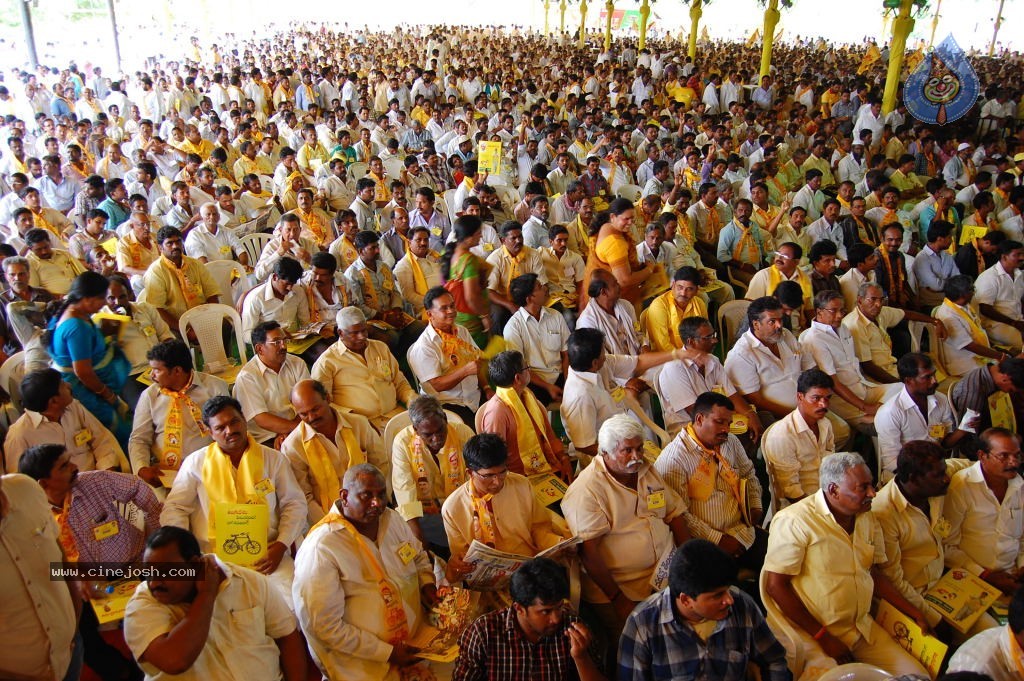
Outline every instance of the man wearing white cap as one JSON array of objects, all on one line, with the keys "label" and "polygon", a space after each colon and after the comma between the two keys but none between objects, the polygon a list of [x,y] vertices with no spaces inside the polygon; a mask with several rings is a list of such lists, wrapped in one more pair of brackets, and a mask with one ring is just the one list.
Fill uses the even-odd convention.
[{"label": "man wearing white cap", "polygon": [[971,184],[975,173],[974,165],[970,158],[972,147],[969,142],[963,142],[958,145],[956,155],[950,158],[943,168],[942,174],[947,186],[957,189],[961,189]]},{"label": "man wearing white cap", "polygon": [[1009,171],[1016,176],[1015,185],[1024,185],[1024,152],[1016,154],[1013,158],[1014,165]]},{"label": "man wearing white cap", "polygon": [[837,166],[838,174],[840,182],[850,181],[856,184],[860,183],[863,179],[867,169],[866,163],[864,155],[865,147],[864,143],[862,139],[855,139],[852,143],[851,153],[844,156]]}]

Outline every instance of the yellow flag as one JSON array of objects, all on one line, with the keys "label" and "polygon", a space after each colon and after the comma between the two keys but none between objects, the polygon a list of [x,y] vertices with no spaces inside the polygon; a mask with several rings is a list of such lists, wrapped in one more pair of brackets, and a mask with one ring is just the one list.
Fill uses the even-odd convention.
[{"label": "yellow flag", "polygon": [[912,74],[924,59],[925,57],[924,51],[922,48],[918,48],[917,50],[907,56],[905,60],[905,66],[908,74]]},{"label": "yellow flag", "polygon": [[864,73],[872,67],[882,57],[878,46],[873,44],[867,50],[857,71],[857,74],[860,75]]},{"label": "yellow flag", "polygon": [[707,26],[704,26],[701,32],[700,37],[701,42],[710,42],[709,32],[708,34]]},{"label": "yellow flag", "polygon": [[755,28],[755,29],[748,38],[746,42],[746,47],[751,47],[755,45],[760,38],[760,28]]}]

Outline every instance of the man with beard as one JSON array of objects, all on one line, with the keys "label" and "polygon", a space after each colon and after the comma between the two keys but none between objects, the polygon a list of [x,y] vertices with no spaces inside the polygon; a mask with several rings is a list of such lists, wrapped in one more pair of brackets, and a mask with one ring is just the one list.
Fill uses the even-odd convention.
[{"label": "man with beard", "polygon": [[182,233],[176,228],[167,226],[160,229],[156,240],[161,252],[161,257],[150,265],[143,277],[143,292],[139,300],[155,307],[171,329],[178,329],[180,316],[187,310],[204,303],[218,303],[220,292],[218,285],[201,262],[184,254]]}]

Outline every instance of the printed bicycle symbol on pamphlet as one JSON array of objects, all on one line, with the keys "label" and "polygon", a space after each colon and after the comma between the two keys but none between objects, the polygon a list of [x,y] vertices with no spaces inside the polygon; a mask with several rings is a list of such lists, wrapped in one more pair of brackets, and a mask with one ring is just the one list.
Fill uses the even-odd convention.
[{"label": "printed bicycle symbol on pamphlet", "polygon": [[258,542],[250,538],[249,533],[245,532],[232,535],[223,542],[223,550],[229,554],[234,554],[244,549],[248,553],[252,555],[258,554],[262,549],[262,545]]}]

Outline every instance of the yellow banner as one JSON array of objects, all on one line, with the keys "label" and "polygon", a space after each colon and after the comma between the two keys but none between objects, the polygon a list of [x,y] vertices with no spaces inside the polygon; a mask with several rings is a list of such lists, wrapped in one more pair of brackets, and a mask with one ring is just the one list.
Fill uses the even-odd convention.
[{"label": "yellow banner", "polygon": [[217,503],[215,511],[216,534],[215,549],[216,555],[226,562],[249,567],[267,556],[269,519],[269,507],[265,504],[243,504]]},{"label": "yellow banner", "polygon": [[746,42],[746,47],[751,47],[755,45],[760,38],[760,29],[756,28],[748,38]]},{"label": "yellow banner", "polygon": [[862,60],[860,66],[858,67],[857,74],[860,75],[864,73],[872,67],[875,63],[881,59],[881,54],[877,45],[872,44],[868,49]]},{"label": "yellow banner", "polygon": [[478,148],[478,172],[492,174],[496,175],[500,173],[500,169],[502,156],[502,142],[480,141]]}]

